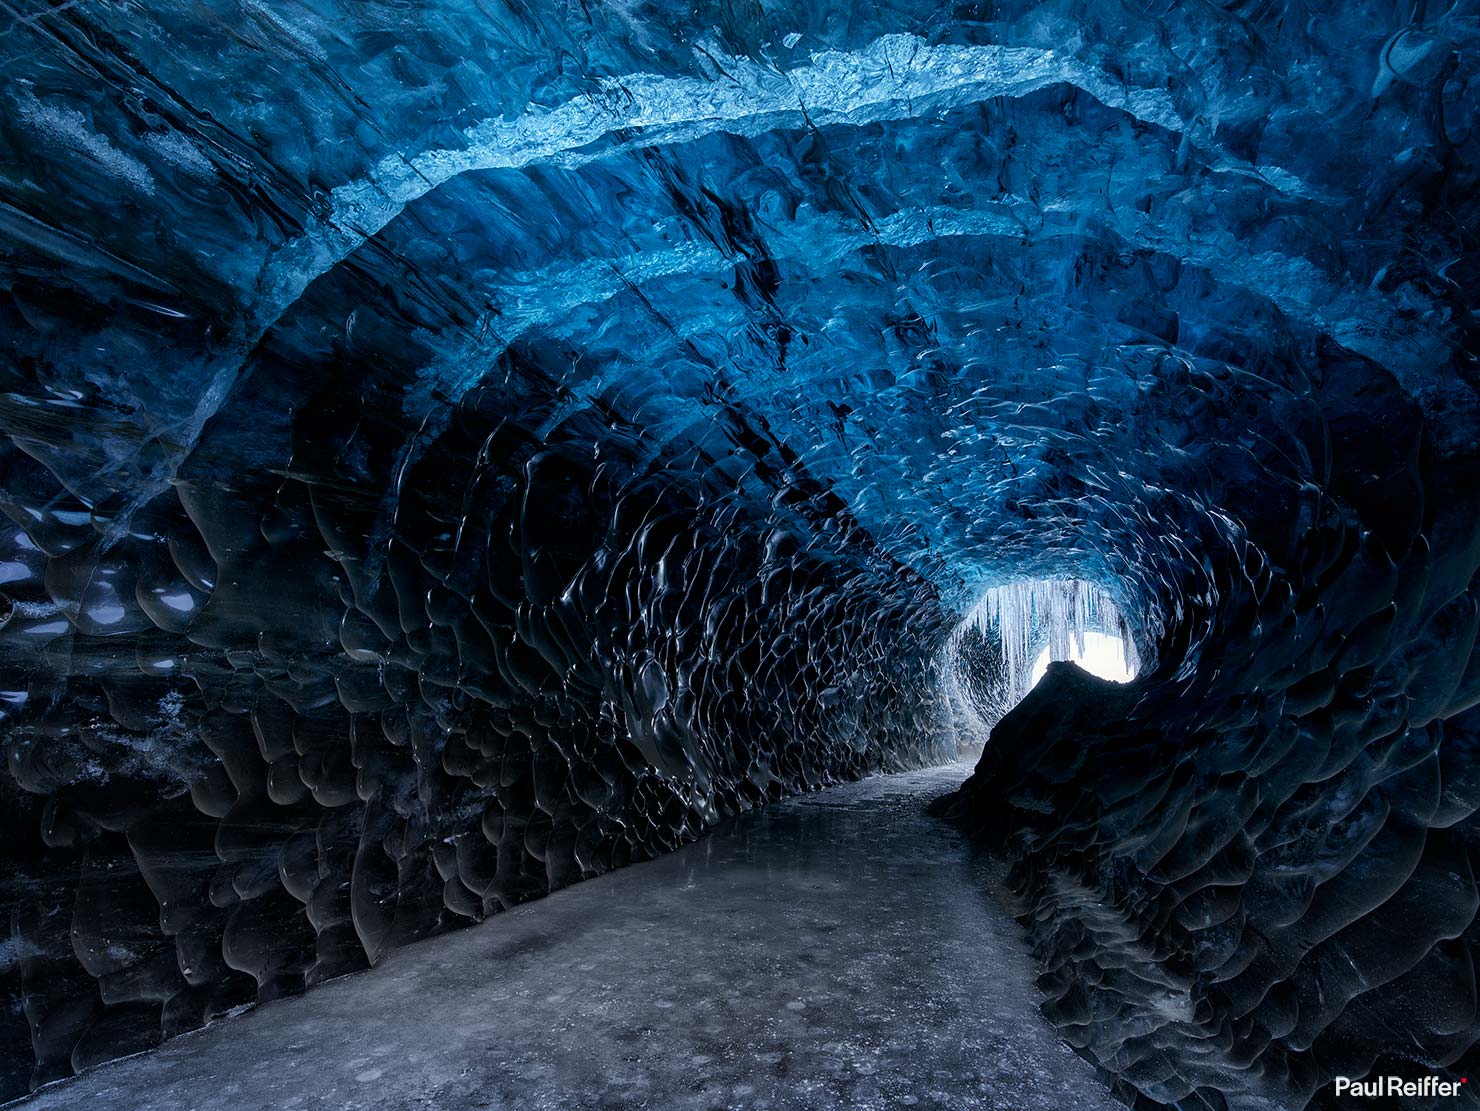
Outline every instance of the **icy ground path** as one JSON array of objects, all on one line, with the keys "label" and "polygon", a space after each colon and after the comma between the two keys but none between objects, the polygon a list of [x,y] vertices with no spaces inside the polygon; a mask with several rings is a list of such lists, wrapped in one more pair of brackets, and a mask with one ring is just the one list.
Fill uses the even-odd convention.
[{"label": "icy ground path", "polygon": [[275,1111],[362,1108],[451,1111],[479,1108],[542,1109],[956,1108],[977,1111],[1094,1111],[1119,1108],[1086,1064],[1060,1043],[1039,1013],[1033,968],[1017,926],[986,894],[985,880],[954,830],[924,814],[926,801],[958,784],[970,769],[960,766],[877,778],[785,802],[736,821],[677,853],[582,883],[471,928],[394,951],[380,967],[212,1025],[149,1053],[97,1068],[21,1103],[22,1111]]}]

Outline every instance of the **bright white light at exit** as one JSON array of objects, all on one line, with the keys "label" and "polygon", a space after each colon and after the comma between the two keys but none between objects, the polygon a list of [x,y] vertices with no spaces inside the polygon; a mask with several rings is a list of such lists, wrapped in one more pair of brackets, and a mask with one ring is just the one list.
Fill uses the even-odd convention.
[{"label": "bright white light at exit", "polygon": [[[1135,677],[1126,660],[1125,643],[1121,638],[1098,632],[1085,631],[1082,635],[1083,641],[1083,652],[1079,652],[1079,645],[1076,640],[1071,640],[1069,660],[1086,671],[1106,680],[1123,683]],[[1036,686],[1044,675],[1050,661],[1050,650],[1045,648],[1034,663],[1030,679],[1030,686]]]}]

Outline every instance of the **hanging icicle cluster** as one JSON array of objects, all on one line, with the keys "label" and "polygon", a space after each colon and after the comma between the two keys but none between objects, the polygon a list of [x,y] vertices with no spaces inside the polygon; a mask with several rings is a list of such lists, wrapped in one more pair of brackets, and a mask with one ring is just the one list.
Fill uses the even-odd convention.
[{"label": "hanging icicle cluster", "polygon": [[956,742],[963,747],[983,743],[994,724],[1025,696],[1042,674],[1037,665],[1046,651],[1048,661],[1073,660],[1080,663],[1102,637],[1114,642],[1117,656],[1112,667],[1133,678],[1140,670],[1141,659],[1126,619],[1110,595],[1096,584],[1078,579],[1021,580],[988,589],[952,633],[946,644],[942,682],[960,732]]}]

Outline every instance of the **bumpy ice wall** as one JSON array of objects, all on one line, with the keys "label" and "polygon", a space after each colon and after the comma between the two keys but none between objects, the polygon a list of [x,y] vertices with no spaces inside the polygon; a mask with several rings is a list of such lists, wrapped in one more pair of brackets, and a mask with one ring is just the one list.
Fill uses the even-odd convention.
[{"label": "bumpy ice wall", "polygon": [[[958,731],[940,694],[950,635],[989,587],[1024,578],[1083,578],[1111,594],[1151,666],[1119,698],[1082,699],[1059,668],[998,730],[960,811],[997,814],[1065,1033],[1140,1099],[1220,1101],[1273,1084],[1289,1102],[1396,1052],[1446,1065],[1474,1042],[1473,851],[1477,525],[1474,15],[1388,4],[623,5],[303,4],[144,5],[63,4],[4,15],[2,452],[5,901],[3,1090],[9,1094],[372,961],[389,947],[679,843],[729,812],[843,777],[950,757]],[[1120,971],[1129,951],[1170,984],[1159,1006]]]}]

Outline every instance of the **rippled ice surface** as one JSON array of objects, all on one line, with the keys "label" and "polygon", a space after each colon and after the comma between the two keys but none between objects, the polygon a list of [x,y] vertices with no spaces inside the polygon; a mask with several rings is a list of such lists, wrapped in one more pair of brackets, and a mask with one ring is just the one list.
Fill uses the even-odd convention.
[{"label": "rippled ice surface", "polygon": [[471,929],[399,950],[382,967],[221,1022],[148,1055],[104,1066],[40,1095],[27,1106],[37,1111],[87,1106],[102,1111],[276,1111],[293,1108],[693,1108],[1011,1108],[1017,1111],[1109,1111],[1120,1106],[1037,1011],[1039,999],[1020,929],[982,889],[986,876],[955,831],[922,813],[925,801],[957,785],[967,768],[953,767],[858,782],[787,802],[729,824],[701,844],[567,890]]},{"label": "rippled ice surface", "polygon": [[[688,844],[732,817],[821,786],[951,759],[976,744],[1039,647],[1028,580],[1093,584],[1144,666],[1132,685],[1075,688],[1072,668],[1051,668],[1011,744],[991,744],[970,808],[1012,856],[1061,1032],[1148,1100],[1218,1105],[1271,1078],[1316,1101],[1336,1070],[1477,1068],[1475,844],[1480,843],[1480,502],[1479,26],[1472,5],[1333,0],[680,3],[441,0],[67,2],[0,12],[0,925],[0,1093],[8,1096],[383,961],[397,949]],[[1117,973],[1128,942],[1179,975],[1188,1005],[1167,1009]],[[919,900],[881,889],[876,904],[921,927]],[[967,620],[1005,587],[1007,624]]]}]

